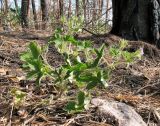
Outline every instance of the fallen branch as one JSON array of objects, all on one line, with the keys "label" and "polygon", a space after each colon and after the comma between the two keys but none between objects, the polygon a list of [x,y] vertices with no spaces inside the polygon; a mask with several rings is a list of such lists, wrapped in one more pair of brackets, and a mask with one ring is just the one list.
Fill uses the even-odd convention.
[{"label": "fallen branch", "polygon": [[85,28],[83,28],[83,30],[95,36],[99,36],[98,35],[90,31]]}]

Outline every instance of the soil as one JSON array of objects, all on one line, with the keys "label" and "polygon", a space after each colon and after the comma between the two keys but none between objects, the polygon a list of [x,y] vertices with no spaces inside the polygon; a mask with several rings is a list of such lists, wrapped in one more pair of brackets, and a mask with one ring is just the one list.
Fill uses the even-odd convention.
[{"label": "soil", "polygon": [[[31,80],[26,80],[25,77],[26,73],[22,69],[22,63],[19,57],[20,53],[26,50],[28,44],[32,41],[36,41],[41,44],[45,44],[51,35],[51,34],[44,31],[29,31],[25,32],[19,31],[8,33],[3,33],[1,30],[0,35],[0,126],[6,125],[19,126],[23,125],[40,126],[60,126],[58,125],[67,126],[113,126],[116,124],[107,122],[107,119],[100,118],[96,112],[96,108],[92,107],[90,109],[78,114],[68,114],[63,109],[67,102],[67,98],[63,96],[60,98],[56,99],[58,92],[55,90],[53,85],[47,79],[43,81],[39,92],[38,93],[35,87],[35,81]],[[113,71],[112,76],[109,82],[109,87],[105,89],[98,88],[94,90],[93,96],[98,97],[104,99],[109,99],[125,103],[128,105],[132,106],[149,126],[158,126],[160,123],[160,55],[160,51],[154,46],[140,41],[136,42],[134,41],[130,41],[128,50],[132,51],[141,47],[145,48],[144,49],[144,55],[142,59],[133,65],[132,64],[128,70],[124,65],[120,66],[115,70]],[[101,36],[90,36],[86,35],[81,35],[76,37],[79,39],[89,39],[94,41],[94,46],[99,47],[103,43],[110,46],[118,43],[121,38],[110,34],[108,34]],[[52,66],[57,67],[63,64],[63,60],[62,56],[58,53],[54,47],[49,48],[48,58],[49,62]],[[11,92],[14,89],[18,89],[26,93],[26,97],[22,104],[18,106],[14,106],[14,98]],[[104,59],[108,60],[107,54]],[[76,92],[73,88],[71,92]]]}]

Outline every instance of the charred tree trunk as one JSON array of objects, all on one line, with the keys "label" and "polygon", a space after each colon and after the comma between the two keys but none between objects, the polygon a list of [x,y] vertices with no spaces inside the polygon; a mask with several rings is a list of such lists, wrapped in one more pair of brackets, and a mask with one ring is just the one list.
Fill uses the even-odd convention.
[{"label": "charred tree trunk", "polygon": [[150,5],[149,11],[150,13],[149,12],[150,20],[150,25],[151,39],[154,41],[158,48],[160,48],[160,0],[151,0],[149,5]]},{"label": "charred tree trunk", "polygon": [[139,1],[143,1],[141,0],[122,0],[116,1],[118,0],[112,0],[113,12],[113,27],[111,33],[113,33],[117,35],[119,35],[125,38],[130,39],[139,39],[136,37],[140,37],[140,33],[139,35],[138,33],[139,36],[135,36],[136,33],[134,32],[139,32],[139,23],[141,22],[138,22],[139,16],[140,12],[139,14],[139,9],[140,9],[138,5],[139,5]]},{"label": "charred tree trunk", "polygon": [[111,31],[111,33],[118,35],[130,40],[142,40],[153,41],[159,48],[160,46],[160,33],[159,35],[160,29],[160,22],[159,24],[160,18],[160,1],[158,0],[112,0],[113,12],[113,27]]},{"label": "charred tree trunk", "polygon": [[45,30],[46,28],[46,24],[48,20],[48,10],[46,0],[41,0],[41,4],[42,16],[42,29]]},{"label": "charred tree trunk", "polygon": [[21,22],[22,28],[29,28],[28,14],[29,10],[29,0],[22,0],[22,1],[21,5],[22,3],[21,8]]},{"label": "charred tree trunk", "polygon": [[112,0],[113,12],[113,27],[111,31],[111,33],[122,36],[123,37],[130,40],[143,40],[152,41],[160,48],[160,5],[160,0]]},{"label": "charred tree trunk", "polygon": [[35,29],[37,30],[38,28],[37,15],[35,4],[35,0],[32,0],[32,8],[34,21],[35,25]]}]

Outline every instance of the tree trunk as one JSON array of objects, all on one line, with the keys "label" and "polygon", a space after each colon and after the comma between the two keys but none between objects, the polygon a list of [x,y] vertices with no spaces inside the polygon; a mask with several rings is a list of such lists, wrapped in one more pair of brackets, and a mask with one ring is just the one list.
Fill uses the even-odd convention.
[{"label": "tree trunk", "polygon": [[103,2],[103,0],[98,0],[98,4],[99,8],[98,6],[99,9],[98,12],[99,10],[98,15],[99,16],[103,15],[102,14]]},{"label": "tree trunk", "polygon": [[32,0],[32,8],[34,21],[35,25],[35,29],[37,30],[38,28],[37,15],[35,4],[35,0]]},{"label": "tree trunk", "polygon": [[108,19],[108,15],[109,5],[110,0],[106,0],[106,23]]},{"label": "tree trunk", "polygon": [[8,6],[8,0],[3,1],[5,2],[5,15],[7,15],[9,7]]},{"label": "tree trunk", "polygon": [[78,18],[80,14],[79,11],[79,0],[76,0],[76,15]]},{"label": "tree trunk", "polygon": [[71,0],[69,0],[68,13],[68,18],[70,18],[72,13],[71,6],[72,3]]},{"label": "tree trunk", "polygon": [[84,14],[84,18],[85,24],[87,21],[87,17],[86,19],[87,15],[86,6],[86,3],[87,5],[86,0],[83,0],[83,6]]},{"label": "tree trunk", "polygon": [[[151,22],[152,18],[150,13],[154,13],[156,11],[150,6],[154,5],[151,1],[158,1],[156,0],[112,0],[113,14],[113,27],[111,31],[111,33],[124,37],[125,39],[134,40],[145,40],[149,41],[154,39],[151,38],[152,33],[153,34],[151,30],[151,25],[154,25],[155,21],[155,19],[152,24]],[[158,5],[157,4],[158,8],[158,10],[160,6]],[[159,34],[159,31],[158,32]]]},{"label": "tree trunk", "polygon": [[90,3],[89,0],[86,0],[87,10],[87,20],[91,20],[89,19],[93,16],[91,16],[91,11],[89,5],[90,7]]},{"label": "tree trunk", "polygon": [[63,4],[63,0],[59,0],[59,18],[63,16],[63,11],[64,9]]},{"label": "tree trunk", "polygon": [[46,24],[48,20],[48,10],[46,0],[41,0],[41,4],[42,16],[42,29],[45,30],[46,28]]},{"label": "tree trunk", "polygon": [[21,8],[21,22],[22,28],[29,28],[28,18],[29,6],[29,0],[22,0],[21,5],[22,3]]},{"label": "tree trunk", "polygon": [[7,19],[8,15],[8,0],[4,0],[4,4],[2,16],[2,21],[3,27],[9,26],[8,25],[9,21],[8,23],[8,17]]},{"label": "tree trunk", "polygon": [[91,1],[93,2],[93,6],[92,15],[92,29],[94,27],[97,14],[96,11],[96,0]]}]

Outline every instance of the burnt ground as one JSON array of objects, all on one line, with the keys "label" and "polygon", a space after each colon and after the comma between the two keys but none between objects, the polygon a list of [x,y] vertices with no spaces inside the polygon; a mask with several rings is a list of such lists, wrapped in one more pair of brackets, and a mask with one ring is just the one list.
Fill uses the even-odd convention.
[{"label": "burnt ground", "polygon": [[[19,31],[19,32],[4,33],[0,32],[0,126],[7,125],[19,126],[23,125],[42,126],[56,125],[71,126],[109,126],[109,122],[104,119],[98,117],[95,108],[91,107],[92,108],[82,113],[76,114],[67,114],[63,109],[67,102],[67,98],[62,96],[62,97],[58,99],[55,97],[59,94],[50,83],[48,80],[44,80],[41,85],[40,92],[37,92],[33,81],[26,80],[24,71],[22,69],[22,63],[19,58],[19,54],[25,50],[30,41],[35,40],[41,44],[46,44],[48,37],[52,34],[42,31],[33,31],[23,32]],[[133,65],[128,69],[122,65],[112,72],[113,74],[109,82],[109,87],[106,89],[95,89],[94,97],[99,97],[105,99],[109,99],[114,100],[125,103],[133,107],[142,117],[145,122],[151,126],[158,126],[158,122],[160,121],[160,66],[160,51],[156,49],[153,45],[147,44],[143,42],[135,42],[130,42],[128,50],[134,50],[140,47],[144,47],[144,55],[142,60]],[[120,38],[116,36],[108,34],[104,36],[95,36],[97,37],[82,35],[78,39],[90,39],[94,41],[95,48],[103,43],[110,45],[115,44],[119,42]],[[49,49],[48,58],[50,64],[54,66],[58,66],[63,63],[63,59],[53,47]],[[26,97],[22,104],[18,107],[13,105],[14,98],[11,92],[14,89],[18,89],[22,91],[26,92]],[[109,59],[106,53],[105,60],[109,60]],[[76,92],[74,88],[72,92]]]}]

